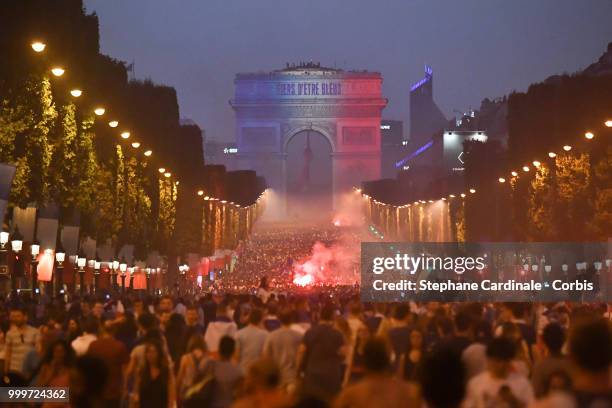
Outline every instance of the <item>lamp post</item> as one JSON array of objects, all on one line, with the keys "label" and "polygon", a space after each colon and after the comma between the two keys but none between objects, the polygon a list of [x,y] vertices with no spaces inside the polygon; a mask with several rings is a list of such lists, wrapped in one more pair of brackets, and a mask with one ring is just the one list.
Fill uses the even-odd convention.
[{"label": "lamp post", "polygon": [[19,231],[18,227],[16,227],[14,232],[11,238],[11,248],[15,255],[15,261],[13,269],[12,290],[16,289],[16,282],[15,275],[19,274],[20,276],[23,272],[23,261],[19,254],[21,252],[23,244],[23,238]]},{"label": "lamp post", "polygon": [[119,265],[119,269],[121,273],[121,289],[123,295],[125,292],[125,283],[127,267],[127,263],[126,263],[124,258],[122,258],[120,263]]},{"label": "lamp post", "polygon": [[84,267],[85,268],[87,261],[85,255],[81,253],[82,254],[77,256],[77,264],[79,279],[79,291],[81,295],[84,295],[85,291],[84,279],[85,271]]},{"label": "lamp post", "polygon": [[37,267],[38,262],[37,261],[37,257],[40,252],[40,244],[35,240],[30,247],[31,256],[32,256],[31,264],[32,294],[36,293],[36,289],[38,288]]},{"label": "lamp post", "polygon": [[117,275],[119,270],[119,261],[115,260],[110,264],[111,268],[111,273],[112,289],[115,294],[117,293],[118,289],[117,279]]},{"label": "lamp post", "polygon": [[189,271],[189,267],[187,264],[183,264],[178,266],[179,271],[181,276],[182,283],[181,285],[183,289],[183,290],[187,291],[187,272]]},{"label": "lamp post", "polygon": [[132,292],[134,291],[134,275],[136,271],[136,266],[131,266],[133,267],[128,268],[129,277],[130,279],[129,283],[129,287]]},{"label": "lamp post", "polygon": [[94,271],[94,293],[98,295],[99,289],[99,283],[100,273],[101,263],[96,253],[96,257],[93,261]]},{"label": "lamp post", "polygon": [[0,234],[0,276],[2,279],[1,288],[2,286],[2,293],[7,292],[6,287],[8,281],[10,281],[10,277],[8,269],[7,258],[8,248],[7,250],[7,245],[9,241],[9,233],[5,231],[1,231]]},{"label": "lamp post", "polygon": [[146,278],[146,288],[148,295],[149,293],[150,295],[151,289],[150,277],[152,268],[148,266],[145,268]]},{"label": "lamp post", "polygon": [[157,277],[156,278],[156,282],[158,282],[160,286],[159,289],[160,294],[161,292],[161,288],[165,287],[164,286],[164,281],[161,276],[162,272],[162,269],[159,267],[157,267],[155,272],[156,272]]},{"label": "lamp post", "polygon": [[65,260],[65,252],[61,243],[58,243],[55,255],[55,259],[57,264],[56,267],[56,286],[55,291],[56,296],[62,294],[63,290],[63,264]]}]

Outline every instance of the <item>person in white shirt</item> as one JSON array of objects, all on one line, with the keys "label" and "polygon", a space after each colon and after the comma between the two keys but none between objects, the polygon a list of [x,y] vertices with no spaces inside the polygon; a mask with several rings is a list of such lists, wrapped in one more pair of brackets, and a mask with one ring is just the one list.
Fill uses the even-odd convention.
[{"label": "person in white shirt", "polygon": [[76,355],[79,356],[85,355],[87,352],[91,343],[97,339],[97,337],[99,326],[98,320],[94,317],[90,315],[83,324],[83,334],[72,341],[71,345],[74,350]]},{"label": "person in white shirt", "polygon": [[207,349],[211,354],[216,355],[219,348],[219,342],[223,336],[235,337],[237,330],[237,326],[235,322],[229,318],[227,311],[227,305],[220,303],[217,309],[215,321],[210,322],[206,330],[204,337]]},{"label": "person in white shirt", "polygon": [[501,406],[527,406],[534,401],[534,392],[531,384],[525,376],[512,371],[512,362],[516,353],[516,345],[507,338],[494,338],[487,346],[486,352],[487,358],[487,370],[472,378],[468,383],[466,399],[464,403],[464,408],[485,408]]}]

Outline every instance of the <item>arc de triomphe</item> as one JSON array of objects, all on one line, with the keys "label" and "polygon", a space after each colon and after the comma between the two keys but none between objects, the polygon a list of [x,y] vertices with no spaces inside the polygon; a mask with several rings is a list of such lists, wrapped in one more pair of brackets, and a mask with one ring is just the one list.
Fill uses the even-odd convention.
[{"label": "arc de triomphe", "polygon": [[235,80],[235,97],[230,103],[236,114],[237,161],[239,169],[251,169],[264,176],[269,187],[282,195],[286,192],[287,145],[293,136],[305,130],[318,132],[330,142],[332,159],[334,207],[339,194],[359,185],[362,181],[380,178],[380,132],[381,112],[388,101],[382,97],[381,90],[382,78],[379,72],[347,71],[321,67],[317,64],[309,63],[266,73],[253,73],[237,74]]}]

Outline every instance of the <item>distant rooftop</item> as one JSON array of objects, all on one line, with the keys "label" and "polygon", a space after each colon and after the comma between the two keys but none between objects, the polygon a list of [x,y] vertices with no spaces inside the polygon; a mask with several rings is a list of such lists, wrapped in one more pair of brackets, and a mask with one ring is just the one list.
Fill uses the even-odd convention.
[{"label": "distant rooftop", "polygon": [[291,73],[296,72],[340,72],[344,71],[341,69],[326,67],[322,67],[320,62],[300,62],[296,64],[287,62],[285,68],[274,71],[277,72]]},{"label": "distant rooftop", "polygon": [[236,79],[274,79],[298,76],[307,76],[315,78],[381,78],[381,73],[365,70],[346,70],[339,68],[335,68],[322,66],[320,62],[307,62],[301,61],[297,63],[291,63],[287,62],[284,68],[268,72],[260,71],[261,72],[240,73],[236,74]]}]

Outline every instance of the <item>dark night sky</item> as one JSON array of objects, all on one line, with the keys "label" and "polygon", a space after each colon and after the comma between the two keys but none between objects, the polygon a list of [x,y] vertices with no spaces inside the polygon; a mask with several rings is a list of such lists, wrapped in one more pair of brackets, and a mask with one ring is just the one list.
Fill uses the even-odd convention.
[{"label": "dark night sky", "polygon": [[383,92],[390,102],[383,114],[384,118],[408,120],[408,87],[422,76],[424,62],[433,66],[437,102],[449,118],[454,109],[465,110],[469,107],[478,107],[482,98],[501,96],[515,90],[525,90],[528,85],[555,73],[574,72],[597,59],[612,39],[612,0],[256,0],[85,0],[87,10],[96,12],[100,19],[102,52],[128,62],[135,61],[136,77],[170,85],[177,89],[182,117],[191,118],[206,130],[207,136],[220,140],[234,140],[233,112],[227,103],[233,93],[234,73],[277,69],[289,62],[304,60],[320,61],[323,65],[380,71],[384,78]]}]

